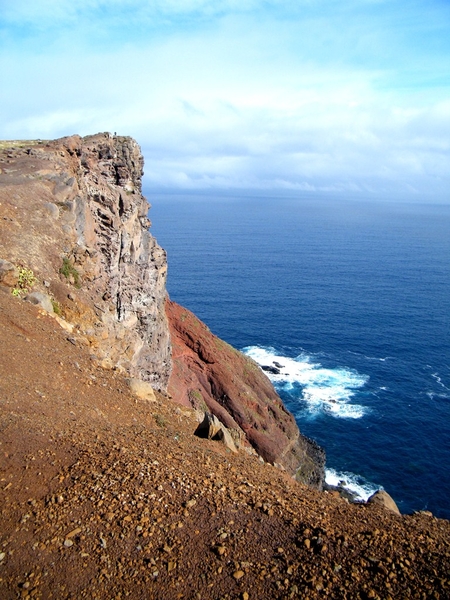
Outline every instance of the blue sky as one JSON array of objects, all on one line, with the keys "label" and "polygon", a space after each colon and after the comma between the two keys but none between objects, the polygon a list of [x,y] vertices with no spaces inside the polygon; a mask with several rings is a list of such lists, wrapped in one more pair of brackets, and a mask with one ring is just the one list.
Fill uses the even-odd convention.
[{"label": "blue sky", "polygon": [[78,0],[0,0],[0,139],[51,138],[77,133],[85,135],[103,130],[136,137],[145,156],[145,188],[150,189],[250,189],[263,192],[275,190],[373,196],[409,197],[426,201],[450,201],[450,2],[446,0],[285,0]]}]

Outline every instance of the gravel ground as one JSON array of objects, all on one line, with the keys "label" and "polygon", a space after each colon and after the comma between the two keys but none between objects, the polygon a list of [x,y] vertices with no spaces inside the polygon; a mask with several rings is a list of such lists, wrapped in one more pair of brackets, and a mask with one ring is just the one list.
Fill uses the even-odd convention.
[{"label": "gravel ground", "polygon": [[34,307],[0,290],[0,429],[0,598],[91,599],[148,598],[166,600],[178,598],[208,599],[337,598],[450,598],[450,523],[424,512],[402,517],[375,506],[353,505],[332,494],[313,491],[293,481],[288,475],[241,450],[236,456],[218,443],[195,438],[196,414],[158,394],[156,403],[133,398],[121,374],[97,367],[83,341],[62,330],[54,320]]}]

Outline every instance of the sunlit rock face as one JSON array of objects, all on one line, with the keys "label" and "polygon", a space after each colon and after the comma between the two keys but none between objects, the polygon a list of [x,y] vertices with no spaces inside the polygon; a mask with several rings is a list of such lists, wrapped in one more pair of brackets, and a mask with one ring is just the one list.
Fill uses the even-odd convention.
[{"label": "sunlit rock face", "polygon": [[166,308],[169,319],[173,349],[173,369],[169,384],[169,392],[176,402],[213,413],[227,428],[246,440],[256,452],[268,462],[280,465],[300,481],[318,489],[322,489],[324,478],[325,452],[314,442],[301,434],[292,414],[287,411],[270,381],[257,363],[212,334],[206,326],[193,313],[169,300]]},{"label": "sunlit rock face", "polygon": [[83,138],[74,136],[49,142],[13,143],[2,152],[2,164],[0,197],[4,208],[11,213],[10,220],[2,223],[1,256],[15,264],[25,264],[34,271],[40,286],[53,295],[63,315],[76,326],[79,333],[84,336],[98,360],[106,366],[121,368],[131,375],[149,382],[157,389],[166,390],[171,367],[170,337],[165,312],[167,262],[165,253],[149,232],[148,203],[141,193],[143,158],[138,144],[132,138],[112,136],[106,133]]},{"label": "sunlit rock face", "polygon": [[1,284],[16,279],[22,267],[32,271],[34,280],[33,290],[52,302],[61,322],[72,335],[72,341],[88,346],[92,357],[105,367],[119,369],[132,378],[150,383],[153,388],[170,393],[175,401],[211,412],[235,435],[236,442],[273,464],[277,464],[303,482],[320,489],[324,481],[324,451],[300,433],[292,415],[287,411],[268,378],[256,363],[213,335],[193,314],[168,300],[166,290],[167,256],[149,232],[148,203],[141,193],[143,161],[139,146],[133,139],[104,133],[86,137],[73,136],[49,142],[3,142],[0,151],[0,257],[3,261]]}]

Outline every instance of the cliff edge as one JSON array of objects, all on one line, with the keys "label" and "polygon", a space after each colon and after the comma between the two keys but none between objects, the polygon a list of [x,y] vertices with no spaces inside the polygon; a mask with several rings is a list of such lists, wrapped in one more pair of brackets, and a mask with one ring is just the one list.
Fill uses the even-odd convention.
[{"label": "cliff edge", "polygon": [[321,490],[324,478],[325,452],[313,441],[301,434],[292,414],[288,412],[268,378],[257,363],[211,333],[207,326],[191,312],[168,299],[166,309],[170,327],[173,350],[173,368],[169,383],[169,392],[177,403],[201,409],[205,408],[215,415],[241,439],[246,439],[261,457],[267,462],[280,465],[300,481]]},{"label": "cliff edge", "polygon": [[1,154],[0,199],[2,210],[0,245],[0,258],[32,271],[37,281],[34,288],[52,295],[59,313],[75,326],[75,331],[84,336],[96,357],[106,366],[118,367],[133,376],[149,382],[157,389],[166,390],[171,366],[171,347],[165,311],[167,263],[164,251],[149,232],[148,203],[141,193],[143,158],[138,145],[132,138],[98,134],[83,138],[75,136],[48,142],[4,142]]},{"label": "cliff edge", "polygon": [[325,454],[315,443],[301,435],[293,417],[285,408],[269,380],[257,364],[215,336],[191,313],[168,299],[166,289],[167,264],[166,255],[149,231],[148,203],[141,193],[143,161],[139,146],[133,139],[104,133],[85,137],[73,136],[48,142],[3,142],[0,148],[0,229],[0,280],[10,284],[16,295],[24,297],[31,291],[37,303],[46,297],[48,310],[63,318],[62,325],[90,349],[91,354],[103,367],[119,369],[127,375],[149,383],[156,390],[169,393],[177,403],[212,413],[232,432],[238,445],[250,446],[266,461],[280,466],[301,481],[321,490],[323,484]]},{"label": "cliff edge", "polygon": [[27,598],[67,600],[117,598],[168,600],[200,598],[215,600],[285,600],[291,598],[364,600],[450,598],[450,523],[426,513],[401,516],[376,504],[354,505],[331,493],[320,492],[298,483],[282,471],[244,452],[232,454],[224,445],[192,435],[196,426],[195,411],[175,404],[156,391],[153,402],[133,397],[124,377],[117,371],[104,369],[89,358],[90,350],[59,327],[48,313],[0,289],[0,432],[0,597],[4,600]]},{"label": "cliff edge", "polygon": [[[351,504],[334,492],[319,492],[324,455],[320,449],[302,436],[263,372],[255,363],[212,334],[193,314],[168,300],[165,287],[166,255],[148,231],[148,204],[141,194],[142,155],[133,139],[102,134],[85,138],[75,136],[51,142],[0,142],[0,549],[0,598],[154,598],[160,600],[187,598],[261,600],[295,598],[387,599],[392,598],[449,598],[450,523],[425,512],[403,516],[391,510],[382,493],[367,504]],[[198,409],[215,412],[245,450],[236,453],[218,442],[196,437]],[[283,469],[275,468],[260,459],[256,452]],[[311,485],[296,483],[291,473]],[[177,403],[168,402],[167,389]],[[140,394],[130,383],[141,385]]]}]

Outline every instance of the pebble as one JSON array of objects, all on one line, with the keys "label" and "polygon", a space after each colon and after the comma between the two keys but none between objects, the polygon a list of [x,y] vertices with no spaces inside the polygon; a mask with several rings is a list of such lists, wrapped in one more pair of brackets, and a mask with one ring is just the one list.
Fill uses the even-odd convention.
[{"label": "pebble", "polygon": [[65,539],[64,544],[65,547],[70,547],[72,546],[74,542],[70,539]]},{"label": "pebble", "polygon": [[244,571],[240,570],[233,572],[233,577],[237,580],[241,579],[244,575],[245,574]]},{"label": "pebble", "polygon": [[75,536],[81,532],[82,531],[79,527],[71,531],[67,534],[66,535],[66,539],[69,539]]},{"label": "pebble", "polygon": [[176,563],[172,561],[171,560],[168,564],[168,571],[169,573],[175,569],[176,565]]}]

